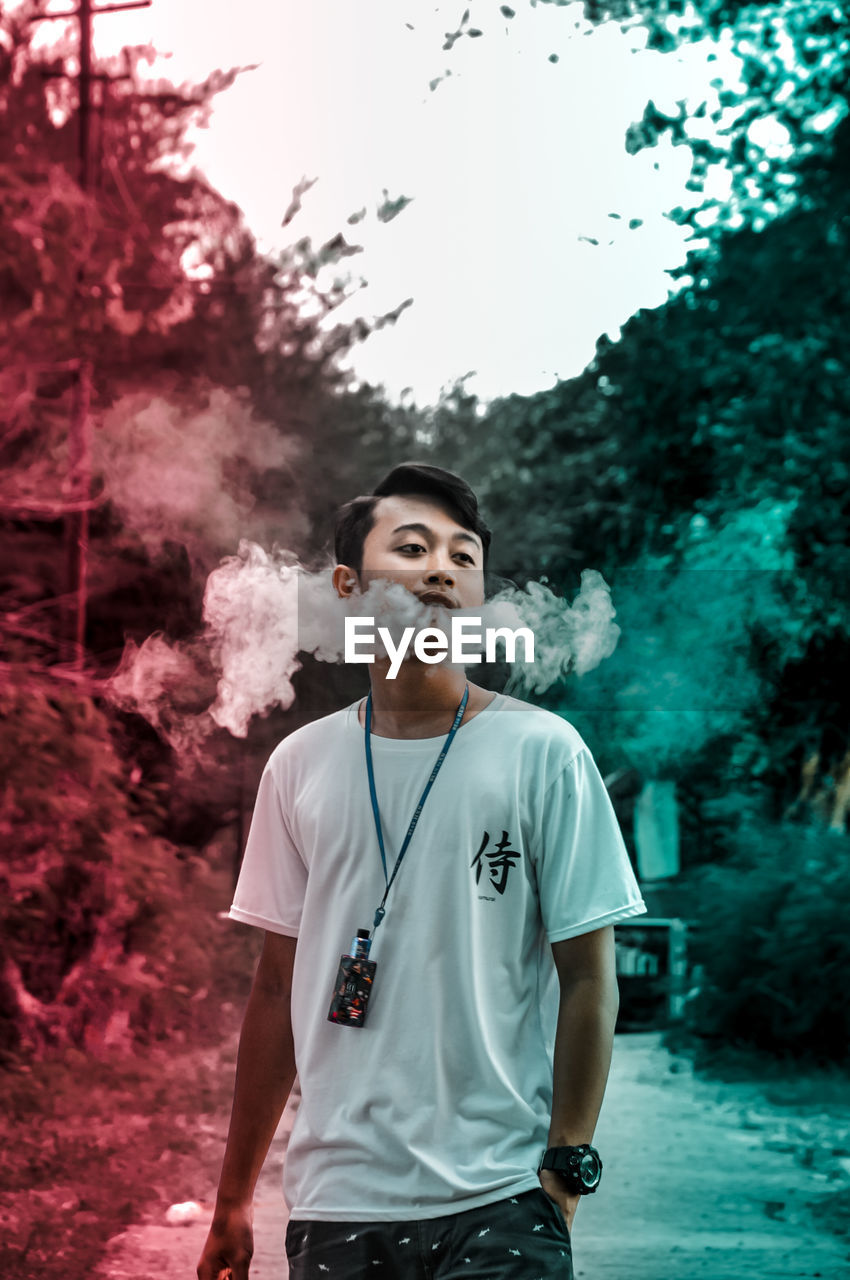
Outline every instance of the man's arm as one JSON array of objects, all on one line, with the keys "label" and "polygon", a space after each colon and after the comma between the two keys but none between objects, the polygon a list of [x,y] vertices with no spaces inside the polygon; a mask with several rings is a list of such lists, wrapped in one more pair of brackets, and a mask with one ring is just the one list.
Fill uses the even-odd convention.
[{"label": "man's arm", "polygon": [[[573,1146],[591,1142],[600,1111],[609,1072],[619,999],[616,975],[613,925],[551,944],[560,985],[560,1000],[554,1054],[553,1102],[547,1146]],[[539,1175],[542,1187],[562,1211],[570,1228],[580,1196],[567,1194],[558,1173],[544,1171]]]},{"label": "man's arm", "polygon": [[213,1221],[197,1268],[199,1280],[216,1280],[229,1266],[233,1280],[246,1280],[253,1248],[252,1205],[255,1185],[296,1075],[290,1005],[296,938],[267,932],[241,1029],[233,1104]]}]

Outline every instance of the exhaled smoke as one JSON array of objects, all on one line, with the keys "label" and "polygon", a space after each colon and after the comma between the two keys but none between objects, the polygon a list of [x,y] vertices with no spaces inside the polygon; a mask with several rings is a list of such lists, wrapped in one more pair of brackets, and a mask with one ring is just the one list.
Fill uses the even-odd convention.
[{"label": "exhaled smoke", "polygon": [[570,607],[546,586],[538,582],[529,582],[523,592],[512,587],[501,591],[491,600],[494,608],[503,602],[516,610],[524,625],[532,629],[537,641],[534,664],[515,666],[513,685],[541,694],[570,672],[580,676],[593,669],[614,652],[620,635],[620,628],[613,620],[616,614],[608,585],[598,570],[586,569],[582,572],[580,590]]},{"label": "exhaled smoke", "polygon": [[240,738],[246,735],[251,716],[264,713],[275,705],[288,709],[295,697],[290,677],[298,670],[298,568],[290,559],[271,556],[254,544],[242,542],[238,556],[230,557],[208,577],[204,600],[204,618],[213,661],[220,673],[216,699],[209,711],[214,722]]},{"label": "exhaled smoke", "polygon": [[118,707],[141,715],[180,753],[198,746],[214,727],[207,710],[216,688],[216,674],[211,664],[208,647],[202,640],[173,644],[158,633],[149,637],[139,646],[133,641],[127,642],[119,667],[107,685],[109,697]]},{"label": "exhaled smoke", "polygon": [[189,393],[170,389],[152,397],[148,391],[125,394],[108,410],[95,437],[95,466],[104,483],[104,494],[120,513],[125,524],[138,533],[149,553],[155,555],[169,538],[186,546],[192,559],[205,560],[209,549],[233,546],[241,530],[250,529],[256,538],[264,535],[251,521],[254,502],[249,482],[251,472],[284,467],[294,458],[298,443],[254,415],[247,396],[215,386],[194,386]]},{"label": "exhaled smoke", "polygon": [[[581,676],[613,652],[619,635],[608,586],[596,570],[584,570],[580,590],[571,606],[555,596],[547,586],[533,581],[525,590],[505,584],[480,607],[449,610],[420,602],[405,584],[374,579],[366,589],[341,600],[331,583],[331,570],[309,572],[288,552],[268,553],[254,543],[241,542],[238,555],[230,557],[209,575],[204,600],[203,653],[207,680],[211,669],[217,676],[216,696],[206,708],[207,729],[217,724],[239,738],[246,735],[251,718],[277,706],[288,709],[295,697],[291,677],[300,669],[299,653],[312,655],[320,661],[338,663],[345,660],[345,618],[374,618],[374,654],[377,660],[391,655],[378,632],[384,627],[396,647],[407,628],[436,627],[448,634],[452,617],[481,618],[481,628],[530,628],[534,637],[534,662],[516,661],[513,686],[541,693],[571,671]],[[205,681],[199,670],[199,643],[171,647],[160,637],[153,637],[140,648],[128,648],[112,684],[113,696],[125,707],[133,706],[171,737],[174,717],[167,713],[177,688],[198,690]],[[204,717],[193,713],[189,734],[196,736]],[[466,642],[466,652],[476,652],[476,645]],[[524,657],[524,646],[518,645],[518,657]]]}]

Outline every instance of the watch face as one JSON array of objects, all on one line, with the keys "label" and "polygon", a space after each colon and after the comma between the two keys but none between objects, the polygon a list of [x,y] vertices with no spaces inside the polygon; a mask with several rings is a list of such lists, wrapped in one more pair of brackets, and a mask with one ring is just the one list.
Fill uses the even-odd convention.
[{"label": "watch face", "polygon": [[591,1188],[597,1185],[601,1176],[601,1163],[598,1155],[593,1149],[584,1153],[580,1162],[580,1176],[582,1184],[586,1187]]}]

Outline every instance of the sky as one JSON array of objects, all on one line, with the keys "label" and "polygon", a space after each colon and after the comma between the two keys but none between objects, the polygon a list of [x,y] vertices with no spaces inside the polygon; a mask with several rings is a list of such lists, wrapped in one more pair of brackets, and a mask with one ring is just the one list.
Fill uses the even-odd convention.
[{"label": "sky", "polygon": [[[352,275],[352,296],[333,318],[375,317],[413,298],[397,324],[375,333],[352,354],[356,378],[383,385],[393,400],[410,394],[421,405],[433,402],[455,379],[475,370],[465,385],[483,399],[534,392],[580,372],[592,357],[598,335],[612,334],[639,308],[663,304],[672,283],[666,272],[685,261],[687,232],[665,214],[694,200],[686,189],[691,153],[665,143],[631,157],[625,150],[624,133],[651,96],[663,111],[679,99],[704,100],[717,74],[735,75],[728,53],[711,63],[703,46],[665,56],[645,49],[644,32],[588,27],[580,4],[557,5],[514,0],[515,18],[507,20],[494,0],[470,0],[466,33],[444,50],[446,33],[458,30],[464,5],[403,0],[154,0],[151,8],[104,15],[95,20],[95,50],[104,56],[125,44],[150,43],[171,57],[156,69],[177,82],[203,79],[214,67],[254,66],[218,99],[209,127],[196,138],[196,163],[218,189],[240,206],[262,247],[272,250],[309,235],[316,246],[339,231],[364,250],[344,263]],[[289,226],[281,226],[294,186],[304,177],[316,180]],[[391,222],[377,218],[384,194],[411,201]],[[351,226],[346,219],[364,209],[364,218]]]}]

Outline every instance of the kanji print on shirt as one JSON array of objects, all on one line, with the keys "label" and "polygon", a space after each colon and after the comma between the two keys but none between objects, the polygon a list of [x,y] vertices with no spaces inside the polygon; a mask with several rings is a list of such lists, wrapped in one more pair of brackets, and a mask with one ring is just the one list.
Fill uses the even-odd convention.
[{"label": "kanji print on shirt", "polygon": [[475,872],[475,884],[480,885],[483,873],[488,872],[489,883],[499,895],[504,895],[509,879],[510,873],[522,857],[522,852],[512,847],[512,842],[508,831],[503,829],[501,839],[493,842],[492,848],[489,848],[491,841],[489,832],[485,830],[477,853],[471,865]]}]

